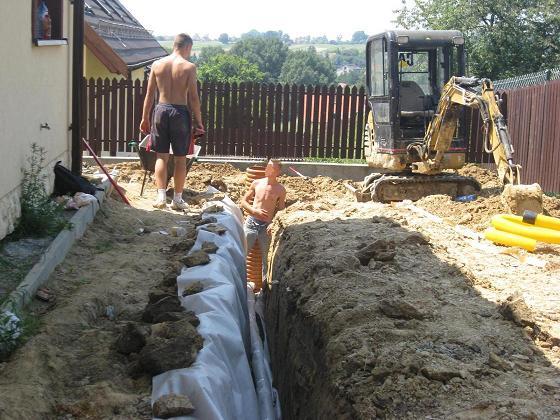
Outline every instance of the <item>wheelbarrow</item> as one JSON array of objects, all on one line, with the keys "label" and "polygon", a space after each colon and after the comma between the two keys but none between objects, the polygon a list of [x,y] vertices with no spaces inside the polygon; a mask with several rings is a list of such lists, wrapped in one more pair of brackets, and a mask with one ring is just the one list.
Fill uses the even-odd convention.
[{"label": "wheelbarrow", "polygon": [[[130,142],[129,144],[133,149],[137,151],[144,173],[140,195],[142,197],[144,190],[148,173],[153,174],[155,171],[155,166],[157,159],[157,154],[154,150],[149,150],[150,135],[147,135],[140,144],[134,141]],[[186,157],[187,161],[186,170],[187,175],[202,147],[194,143],[202,136],[198,136],[193,136],[191,140],[191,144],[189,149],[189,153]],[[170,153],[167,165],[167,178],[166,185],[168,184],[174,173],[174,155]]]}]

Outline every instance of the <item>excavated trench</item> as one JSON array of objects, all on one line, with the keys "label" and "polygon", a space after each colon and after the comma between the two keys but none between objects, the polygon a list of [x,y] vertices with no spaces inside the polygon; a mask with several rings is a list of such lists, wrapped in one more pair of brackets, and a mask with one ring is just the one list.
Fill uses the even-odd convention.
[{"label": "excavated trench", "polygon": [[559,418],[560,405],[556,397],[558,368],[554,367],[533,340],[530,333],[514,322],[518,307],[497,304],[484,298],[473,286],[475,280],[460,266],[443,257],[449,244],[442,245],[416,232],[397,208],[367,203],[336,209],[305,208],[280,215],[276,223],[271,254],[271,284],[264,292],[266,310],[265,317],[275,387],[279,390],[283,419],[457,418]]}]

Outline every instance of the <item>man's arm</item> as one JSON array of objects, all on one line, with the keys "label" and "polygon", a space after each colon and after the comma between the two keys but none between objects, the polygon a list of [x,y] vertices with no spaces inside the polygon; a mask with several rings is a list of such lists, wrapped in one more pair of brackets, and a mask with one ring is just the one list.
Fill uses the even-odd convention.
[{"label": "man's arm", "polygon": [[150,133],[151,127],[151,113],[155,95],[155,92],[157,85],[154,73],[155,62],[150,72],[150,76],[149,76],[146,95],[143,107],[143,113],[142,120],[140,126],[141,132],[146,134]]},{"label": "man's arm", "polygon": [[250,215],[262,218],[268,218],[268,211],[260,209],[256,209],[250,204],[253,200],[255,195],[255,191],[257,181],[253,181],[249,189],[245,194],[241,200],[241,207]]},{"label": "man's arm", "polygon": [[200,99],[198,94],[197,77],[196,66],[193,65],[190,80],[190,84],[188,88],[188,102],[189,108],[193,116],[194,124],[195,134],[204,134],[204,127],[202,122],[201,113]]}]

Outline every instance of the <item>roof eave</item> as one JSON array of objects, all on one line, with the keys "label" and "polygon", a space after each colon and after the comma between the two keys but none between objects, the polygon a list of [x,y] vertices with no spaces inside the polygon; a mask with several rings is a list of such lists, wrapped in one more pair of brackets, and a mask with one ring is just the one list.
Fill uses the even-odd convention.
[{"label": "roof eave", "polygon": [[85,23],[85,44],[100,61],[104,65],[108,68],[110,72],[120,74],[126,76],[128,75],[129,68],[125,62],[120,57],[89,24]]}]

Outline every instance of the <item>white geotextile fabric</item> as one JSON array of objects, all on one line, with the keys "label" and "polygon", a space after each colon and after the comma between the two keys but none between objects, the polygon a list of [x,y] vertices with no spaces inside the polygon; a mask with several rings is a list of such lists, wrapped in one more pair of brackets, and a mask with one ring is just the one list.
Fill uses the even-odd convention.
[{"label": "white geotextile fabric", "polygon": [[184,307],[197,315],[200,321],[198,331],[204,340],[204,346],[198,355],[195,363],[189,368],[168,371],[153,378],[152,403],[164,395],[173,393],[187,395],[196,409],[193,416],[181,417],[181,419],[260,419],[258,401],[247,355],[251,354],[251,343],[247,305],[245,258],[246,243],[243,231],[241,210],[227,197],[221,202],[208,203],[208,205],[217,204],[224,207],[224,213],[207,213],[203,217],[213,216],[227,229],[227,233],[220,235],[206,231],[201,227],[193,250],[199,249],[204,241],[212,241],[220,247],[216,254],[210,255],[211,262],[206,265],[183,269],[177,280],[179,297],[188,285],[198,281],[203,284],[204,290],[196,294],[180,298]]}]

